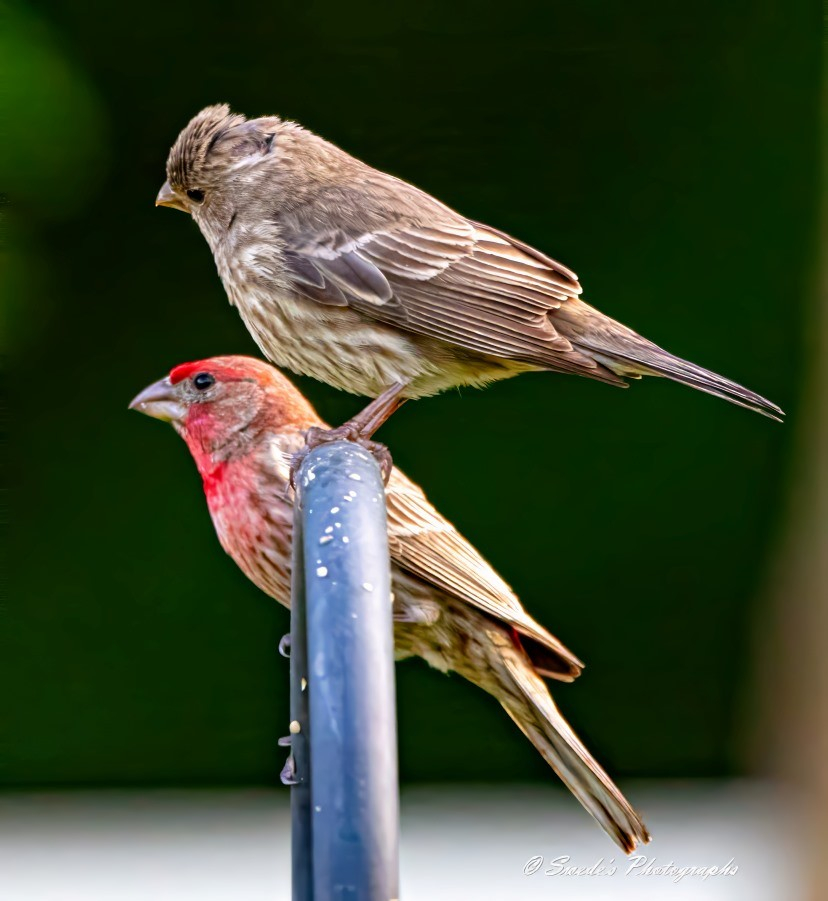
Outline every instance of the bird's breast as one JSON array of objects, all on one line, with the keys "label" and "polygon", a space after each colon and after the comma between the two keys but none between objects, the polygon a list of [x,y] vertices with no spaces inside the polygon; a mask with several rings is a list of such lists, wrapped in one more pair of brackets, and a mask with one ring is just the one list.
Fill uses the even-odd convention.
[{"label": "bird's breast", "polygon": [[312,377],[350,393],[374,397],[395,383],[412,383],[438,368],[420,352],[415,338],[400,330],[374,321],[346,307],[327,307],[301,297],[276,283],[266,288],[233,278],[227,285],[228,293],[254,339],[265,356],[274,363],[295,373]]},{"label": "bird's breast", "polygon": [[209,510],[221,545],[244,573],[258,588],[285,606],[289,606],[292,532],[292,507],[285,499],[286,480],[269,467],[252,467],[230,463],[225,468],[222,478],[204,484]]}]

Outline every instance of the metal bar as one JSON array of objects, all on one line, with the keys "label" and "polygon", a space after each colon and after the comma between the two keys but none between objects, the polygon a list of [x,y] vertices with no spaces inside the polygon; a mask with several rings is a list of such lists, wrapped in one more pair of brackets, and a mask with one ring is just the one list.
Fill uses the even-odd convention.
[{"label": "metal bar", "polygon": [[[377,463],[369,453],[351,442],[338,442],[316,448],[307,456],[298,473],[294,545],[302,543],[307,649],[309,722],[299,724],[310,747],[312,894],[314,901],[389,901],[398,897],[398,851],[399,817],[391,583],[383,484]],[[307,833],[296,802],[294,870],[305,865],[296,859]],[[297,587],[293,615],[299,629],[302,604]],[[297,758],[297,775],[304,778]]]},{"label": "metal bar", "polygon": [[290,706],[291,728],[290,741],[291,753],[282,778],[292,784],[291,798],[292,901],[313,901],[311,788],[310,783],[310,731],[307,684],[308,679],[303,545],[302,536],[302,517],[296,514],[294,523],[292,558],[290,656]]}]

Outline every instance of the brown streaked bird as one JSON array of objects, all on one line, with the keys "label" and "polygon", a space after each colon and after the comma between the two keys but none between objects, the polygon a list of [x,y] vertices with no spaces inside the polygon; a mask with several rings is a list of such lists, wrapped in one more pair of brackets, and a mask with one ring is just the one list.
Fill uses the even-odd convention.
[{"label": "brown streaked bird", "polygon": [[531,369],[582,375],[617,386],[645,375],[664,376],[777,419],[784,414],[775,404],[734,382],[673,355],[580,300],[581,287],[574,272],[534,248],[490,226],[466,218],[418,188],[371,167],[296,124],[273,116],[249,120],[224,105],[206,107],[185,126],[168,154],[167,179],[155,202],[190,213],[209,243],[225,289],[263,353],[276,364],[350,392],[375,398],[367,409],[329,437],[367,438],[404,400],[431,395],[457,385],[481,386]]},{"label": "brown streaked bird", "polygon": [[[399,660],[416,654],[441,671],[453,670],[494,696],[586,809],[627,853],[650,838],[643,822],[568,725],[549,694],[543,677],[569,682],[581,673],[582,663],[523,609],[516,595],[466,539],[428,502],[422,490],[394,467],[386,491],[394,599],[395,649]],[[222,546],[259,589],[289,607],[293,495],[288,486],[292,459],[305,443],[307,429],[326,427],[299,391],[273,367],[251,358],[230,355],[181,365],[133,399],[130,407],[170,423],[185,440],[202,477],[209,510]]]}]

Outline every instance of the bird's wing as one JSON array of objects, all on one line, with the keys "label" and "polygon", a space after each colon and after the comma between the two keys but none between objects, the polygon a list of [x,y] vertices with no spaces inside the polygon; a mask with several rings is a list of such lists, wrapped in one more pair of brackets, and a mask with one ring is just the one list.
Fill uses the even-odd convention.
[{"label": "bird's wing", "polygon": [[539,671],[559,679],[570,680],[580,673],[583,664],[567,648],[528,615],[511,589],[463,536],[431,506],[420,488],[395,469],[392,474],[387,490],[388,531],[391,557],[399,565],[427,582],[512,626],[520,635],[529,654]]},{"label": "bird's wing", "polygon": [[418,189],[379,173],[371,191],[343,190],[334,197],[304,205],[279,219],[285,258],[296,292],[321,304],[348,306],[372,318],[479,353],[586,375],[623,385],[623,381],[577,349],[556,330],[550,315],[564,304],[574,302],[582,291],[574,272],[536,250],[488,226],[465,219]]}]

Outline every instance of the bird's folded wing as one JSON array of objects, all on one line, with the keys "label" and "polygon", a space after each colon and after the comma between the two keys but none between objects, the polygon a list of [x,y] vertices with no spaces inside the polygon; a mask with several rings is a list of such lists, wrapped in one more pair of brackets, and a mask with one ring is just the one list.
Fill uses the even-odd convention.
[{"label": "bird's folded wing", "polygon": [[[431,506],[420,488],[395,469],[390,480],[387,491],[388,529],[391,556],[396,563],[425,581],[514,627],[521,636],[532,640],[557,659],[539,664],[539,669],[558,678],[571,679],[580,673],[583,664],[570,651],[526,613],[510,588],[462,535]],[[527,647],[531,657],[542,657]]]},{"label": "bird's folded wing", "polygon": [[279,222],[286,261],[296,292],[321,304],[347,306],[369,317],[482,354],[526,362],[558,370],[590,375],[609,381],[620,381],[589,357],[580,353],[554,326],[550,314],[582,293],[575,273],[545,255],[499,231],[460,216],[412,186],[388,177],[395,189],[394,201],[405,195],[404,214],[383,213],[373,194],[349,192],[321,210],[302,208]]}]

